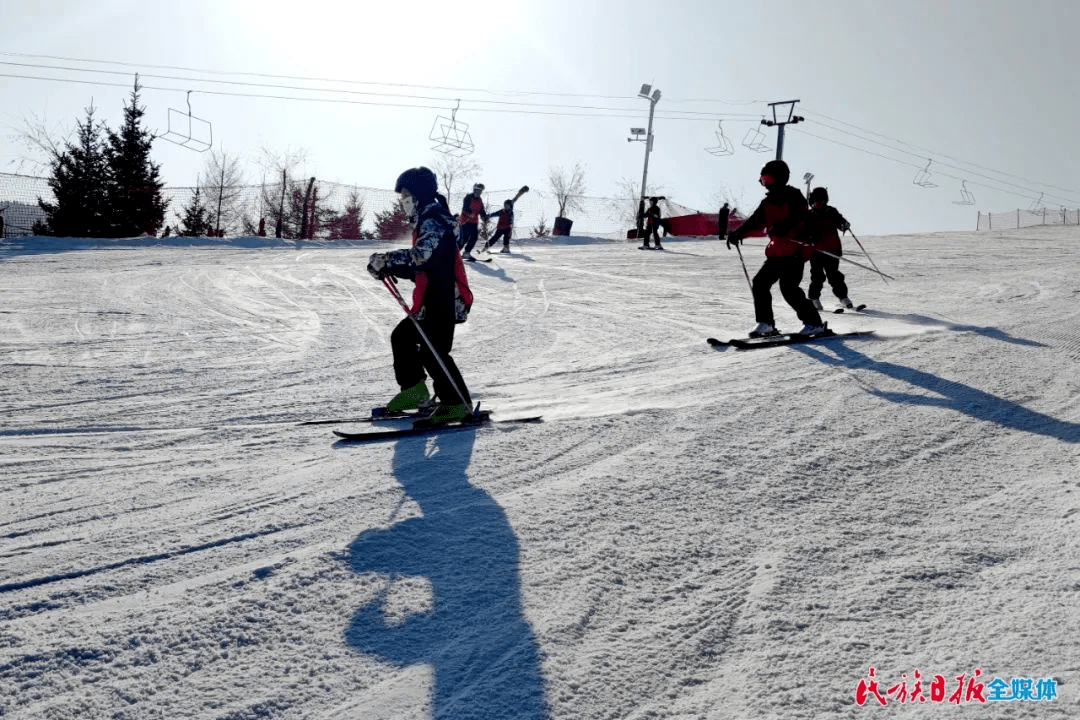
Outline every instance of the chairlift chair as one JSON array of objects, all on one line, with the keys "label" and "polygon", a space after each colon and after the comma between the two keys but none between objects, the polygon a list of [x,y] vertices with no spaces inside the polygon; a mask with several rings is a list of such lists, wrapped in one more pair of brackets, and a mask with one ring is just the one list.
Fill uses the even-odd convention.
[{"label": "chairlift chair", "polygon": [[962,180],[961,195],[961,200],[958,201],[954,201],[954,204],[963,205],[975,205],[975,200],[973,195],[966,187],[966,181]]},{"label": "chairlift chair", "polygon": [[766,135],[761,131],[759,126],[752,126],[742,140],[742,144],[746,147],[756,152],[767,152],[772,149],[766,143]]},{"label": "chairlift chair", "polygon": [[1028,212],[1034,214],[1040,214],[1044,211],[1043,204],[1043,200],[1045,193],[1041,192],[1040,193],[1039,197],[1031,203],[1027,209]]},{"label": "chairlift chair", "polygon": [[436,142],[432,149],[453,157],[461,157],[472,153],[475,147],[468,129],[468,124],[456,121],[456,114],[460,106],[460,100],[458,100],[457,105],[451,113],[451,117],[437,116],[428,138]]},{"label": "chairlift chair", "polygon": [[925,168],[918,172],[913,180],[913,183],[924,188],[933,188],[938,186],[930,179],[931,175],[929,169],[932,163],[932,158],[929,159]]},{"label": "chairlift chair", "polygon": [[718,142],[718,146],[706,148],[706,151],[715,156],[728,156],[733,155],[735,151],[730,139],[725,136],[722,126],[722,121],[718,121],[718,128],[715,132]]},{"label": "chairlift chair", "polygon": [[[212,126],[210,122],[193,115],[191,109],[190,96],[192,91],[188,90],[186,98],[188,110],[186,115],[181,111],[169,107],[167,119],[168,124],[166,132],[155,137],[157,137],[198,152],[204,152],[212,148]],[[199,134],[195,133],[196,128],[200,129]]]}]

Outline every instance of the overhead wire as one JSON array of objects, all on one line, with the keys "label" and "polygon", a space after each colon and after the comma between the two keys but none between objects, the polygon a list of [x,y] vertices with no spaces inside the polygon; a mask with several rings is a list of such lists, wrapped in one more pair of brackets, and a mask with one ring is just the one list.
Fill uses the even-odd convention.
[{"label": "overhead wire", "polygon": [[[142,89],[166,92],[194,92],[216,96],[274,100],[444,110],[461,100],[471,112],[493,112],[545,116],[625,118],[639,118],[640,109],[600,104],[607,101],[637,101],[640,96],[628,96],[473,88],[217,70],[169,65],[153,65],[0,51],[0,56],[144,69],[148,68],[209,75],[214,77],[193,77],[186,75],[138,74],[143,77],[166,81],[188,83],[184,88],[142,84]],[[911,167],[922,167],[922,160],[932,158],[941,166],[962,173],[963,178],[939,170],[935,174],[961,181],[977,177],[972,184],[1005,192],[1037,193],[1033,185],[1068,193],[1076,191],[978,165],[819,113],[811,108],[812,120],[826,130],[890,152],[920,158],[918,164],[794,126],[796,131],[817,139]],[[746,106],[765,101],[737,101],[703,98],[670,98],[655,116],[659,120],[694,121],[758,122],[762,113],[671,109],[670,103],[711,103],[729,106]],[[226,77],[234,77],[417,90],[452,93],[455,97],[236,80]],[[73,73],[93,73],[109,75],[131,75],[125,71],[50,65],[0,60],[0,65]],[[498,100],[460,96],[470,94],[509,97],[552,97],[585,98],[600,101],[594,104],[551,103]],[[0,73],[2,77],[114,87],[127,87],[122,83],[66,77]],[[267,92],[241,92],[241,87],[309,94],[303,95]],[[237,90],[218,90],[202,87],[197,84],[232,86]],[[1053,195],[1055,199],[1076,203],[1074,199]],[[986,172],[976,172],[952,163],[958,163]],[[858,133],[837,126],[856,129]]]}]

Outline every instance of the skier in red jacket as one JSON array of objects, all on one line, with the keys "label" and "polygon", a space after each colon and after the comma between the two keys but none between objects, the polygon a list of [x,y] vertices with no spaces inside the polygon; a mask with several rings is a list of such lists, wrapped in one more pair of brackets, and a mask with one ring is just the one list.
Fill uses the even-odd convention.
[{"label": "skier in red jacket", "polygon": [[765,251],[766,261],[753,279],[752,288],[757,325],[750,333],[750,337],[764,337],[781,334],[776,328],[772,306],[771,287],[778,282],[782,295],[804,324],[799,334],[813,336],[825,333],[827,329],[817,310],[800,287],[805,263],[811,251],[803,238],[803,223],[807,214],[807,202],[800,190],[787,184],[790,176],[788,165],[783,160],[774,160],[764,164],[759,182],[766,188],[766,196],[746,221],[728,235],[727,245],[737,244],[754,231],[765,230],[769,238]]},{"label": "skier in red jacket", "polygon": [[827,278],[834,294],[844,308],[854,308],[853,302],[849,298],[845,277],[839,268],[842,249],[840,234],[848,230],[851,226],[838,210],[828,204],[829,199],[827,188],[817,187],[810,192],[809,200],[810,208],[807,220],[808,235],[812,238],[815,248],[839,257],[832,257],[821,252],[814,252],[810,259],[810,281],[807,294],[817,310],[823,310],[820,300],[822,289]]},{"label": "skier in red jacket", "polygon": [[458,241],[459,247],[462,251],[462,255],[465,260],[474,261],[475,259],[471,252],[478,240],[478,223],[481,218],[486,221],[488,217],[481,196],[485,186],[481,183],[476,183],[473,188],[473,192],[465,196],[459,218],[460,228],[460,235]]},{"label": "skier in red jacket", "polygon": [[510,240],[513,233],[514,215],[514,204],[512,200],[508,199],[504,201],[502,209],[488,215],[488,219],[498,217],[496,231],[483,247],[487,250],[496,244],[501,239],[503,243],[502,254],[510,254]]}]

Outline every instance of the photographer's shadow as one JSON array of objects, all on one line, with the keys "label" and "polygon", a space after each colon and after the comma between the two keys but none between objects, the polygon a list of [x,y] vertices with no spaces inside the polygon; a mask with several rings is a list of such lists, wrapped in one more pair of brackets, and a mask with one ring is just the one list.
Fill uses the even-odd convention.
[{"label": "photographer's shadow", "polygon": [[356,573],[386,573],[391,583],[398,576],[414,576],[428,580],[432,596],[425,610],[392,625],[384,615],[385,592],[358,611],[345,631],[346,641],[359,652],[402,666],[423,663],[431,667],[434,678],[431,717],[540,719],[547,715],[538,644],[522,612],[518,571],[518,544],[503,509],[485,492],[469,484],[467,473],[476,431],[465,431],[436,438],[434,450],[427,448],[427,438],[404,438],[396,444],[393,463],[395,476],[408,496],[418,504],[424,516],[407,519],[388,528],[364,531],[349,545],[348,563]]}]

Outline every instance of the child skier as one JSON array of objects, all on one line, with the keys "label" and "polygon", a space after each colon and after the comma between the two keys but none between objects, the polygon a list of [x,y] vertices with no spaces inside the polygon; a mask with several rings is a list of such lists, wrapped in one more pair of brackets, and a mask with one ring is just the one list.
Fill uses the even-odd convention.
[{"label": "child skier", "polygon": [[813,336],[825,333],[827,329],[814,305],[806,296],[800,287],[805,261],[810,251],[802,239],[803,222],[807,213],[806,199],[798,189],[787,184],[790,176],[788,165],[783,160],[774,160],[764,164],[759,181],[766,189],[766,196],[746,221],[728,235],[727,245],[737,244],[752,232],[764,229],[770,238],[765,250],[766,261],[753,279],[752,288],[757,325],[750,333],[750,337],[765,337],[780,334],[775,325],[772,306],[771,287],[778,282],[784,299],[793,308],[804,325],[799,334]]},{"label": "child skier", "polygon": [[476,261],[471,252],[478,240],[478,224],[480,217],[486,221],[488,217],[481,196],[485,186],[481,183],[476,183],[473,188],[473,192],[465,196],[459,220],[460,226],[460,236],[458,240],[458,245],[462,252],[464,259],[470,261]]},{"label": "child skier", "polygon": [[[809,198],[810,208],[807,220],[807,231],[813,242],[816,249],[824,251],[836,256],[842,256],[842,248],[840,234],[848,230],[850,225],[837,209],[827,204],[829,199],[827,189],[823,187],[816,187],[811,192]],[[826,278],[833,292],[844,308],[854,308],[853,302],[849,298],[844,274],[839,269],[840,260],[820,252],[813,252],[810,258],[810,281],[807,294],[817,310],[823,310],[820,297]]]},{"label": "child skier", "polygon": [[401,390],[387,405],[387,411],[394,412],[419,408],[430,400],[425,378],[430,374],[438,402],[431,416],[432,421],[441,422],[460,420],[471,414],[471,397],[451,354],[455,324],[466,320],[472,301],[472,295],[455,241],[454,222],[444,198],[437,194],[437,181],[433,172],[424,166],[407,170],[400,175],[394,187],[413,226],[413,247],[370,255],[368,270],[377,280],[391,275],[415,281],[412,312],[396,326],[391,335],[395,377]]},{"label": "child skier", "polygon": [[510,253],[510,240],[512,235],[514,218],[513,204],[512,200],[508,199],[504,201],[502,209],[488,215],[488,219],[498,217],[496,231],[489,241],[484,245],[484,250],[487,250],[496,244],[501,237],[503,244],[502,253],[506,254]]}]

